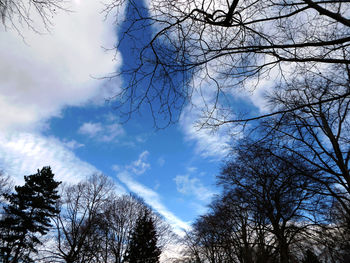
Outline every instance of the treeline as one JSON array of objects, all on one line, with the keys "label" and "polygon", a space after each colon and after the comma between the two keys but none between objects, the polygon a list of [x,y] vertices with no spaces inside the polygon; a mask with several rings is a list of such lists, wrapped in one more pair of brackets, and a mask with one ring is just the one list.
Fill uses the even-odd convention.
[{"label": "treeline", "polygon": [[1,202],[0,239],[0,261],[5,263],[24,262],[64,262],[68,263],[87,262],[136,262],[158,263],[162,248],[173,238],[168,224],[139,198],[134,195],[118,195],[115,190],[116,188],[112,180],[102,175],[93,175],[88,179],[77,184],[69,185],[55,181],[50,167],[45,167],[36,174],[29,176],[25,176],[25,185],[16,187],[11,193],[10,178],[1,175],[0,185],[3,198]]},{"label": "treeline", "polygon": [[350,262],[350,221],[337,201],[327,195],[319,194],[322,190],[322,185],[312,177],[321,176],[312,168],[286,152],[279,151],[278,156],[264,145],[242,143],[237,150],[235,159],[224,166],[218,179],[218,183],[223,189],[222,194],[211,203],[208,213],[197,219],[193,226],[193,230],[187,235],[187,255],[193,262],[228,263],[278,262],[282,263],[293,262]]},{"label": "treeline", "polygon": [[279,114],[260,119],[255,123],[250,122],[245,128],[247,136],[236,143],[231,156],[223,166],[217,181],[223,192],[210,204],[208,212],[197,219],[186,240],[188,260],[194,262],[226,263],[237,262],[243,263],[272,262],[284,263],[295,262],[327,262],[345,263],[350,262],[350,174],[349,170],[350,152],[350,130],[349,113],[350,97],[335,98],[345,90],[349,90],[348,86],[339,86],[330,81],[311,78],[306,75],[306,80],[296,80],[288,86],[284,86],[268,98]]},{"label": "treeline", "polygon": [[[232,155],[223,166],[217,181],[222,191],[209,206],[208,212],[198,218],[184,240],[185,254],[179,260],[183,262],[210,263],[285,263],[302,262],[345,263],[350,262],[350,123],[349,115],[350,97],[340,95],[349,91],[349,85],[341,86],[327,79],[314,78],[306,74],[304,80],[297,79],[269,96],[271,104],[279,113],[254,122],[246,123],[247,136],[237,142],[233,148]],[[161,249],[167,227],[143,202],[132,196],[115,196],[112,185],[104,176],[93,176],[88,180],[75,185],[61,187],[60,198],[56,200],[56,189],[52,194],[53,203],[40,202],[47,193],[38,191],[38,202],[20,203],[20,197],[32,196],[31,189],[43,189],[56,186],[54,182],[37,187],[40,183],[31,184],[28,176],[28,187],[17,187],[12,195],[7,188],[2,186],[4,211],[1,221],[2,253],[14,251],[15,257],[37,255],[36,262],[129,262],[134,263],[129,256],[128,247],[140,252],[139,245],[131,238],[145,236],[134,232],[137,224],[145,214],[149,215],[155,226],[158,242],[153,242]],[[45,204],[46,214],[39,214],[52,218],[52,221],[43,220],[32,225],[29,219],[36,214],[30,213],[32,205]],[[47,233],[47,246],[41,246],[38,237]],[[139,260],[158,259],[159,250],[154,248],[155,256],[145,257]],[[20,217],[27,226],[13,224]],[[48,224],[53,224],[48,232]],[[26,241],[33,241],[34,246]]]}]

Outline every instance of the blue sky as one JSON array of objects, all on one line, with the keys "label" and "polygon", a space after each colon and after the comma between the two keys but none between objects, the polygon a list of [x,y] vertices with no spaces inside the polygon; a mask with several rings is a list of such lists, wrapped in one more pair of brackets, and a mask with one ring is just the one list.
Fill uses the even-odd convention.
[{"label": "blue sky", "polygon": [[[132,61],[126,45],[121,50],[106,52],[100,47],[113,47],[118,38],[113,16],[105,20],[99,10],[103,9],[98,0],[75,0],[70,5],[71,13],[62,12],[53,18],[53,26],[48,33],[42,28],[43,35],[23,28],[20,35],[13,29],[0,26],[0,128],[0,169],[13,176],[18,184],[22,182],[23,175],[31,174],[43,166],[50,165],[59,180],[75,183],[96,172],[101,172],[113,178],[120,193],[134,192],[139,195],[177,229],[187,228],[196,217],[205,211],[205,207],[218,190],[215,186],[215,177],[219,172],[222,161],[229,151],[229,143],[239,137],[232,138],[225,129],[213,134],[206,130],[198,130],[194,125],[200,109],[186,107],[178,123],[163,130],[155,130],[149,111],[134,115],[130,121],[122,125],[116,111],[104,99],[114,95],[127,79],[116,78],[109,82],[94,78],[108,75],[126,65],[125,61]],[[251,101],[244,99],[245,108],[252,105]],[[238,106],[243,105],[241,96],[236,102]]]}]

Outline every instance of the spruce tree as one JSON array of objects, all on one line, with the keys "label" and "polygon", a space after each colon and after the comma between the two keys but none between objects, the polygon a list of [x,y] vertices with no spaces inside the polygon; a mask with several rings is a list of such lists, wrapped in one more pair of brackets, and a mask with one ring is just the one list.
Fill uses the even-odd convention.
[{"label": "spruce tree", "polygon": [[308,249],[305,254],[302,263],[321,263],[318,258],[315,254],[314,252],[313,252],[309,249]]},{"label": "spruce tree", "polygon": [[51,226],[50,219],[59,212],[56,205],[59,198],[57,187],[61,184],[53,179],[54,175],[49,167],[43,167],[42,170],[32,175],[24,177],[26,183],[22,186],[16,186],[14,193],[4,195],[9,204],[4,207],[5,215],[0,221],[0,229],[1,233],[0,244],[0,258],[4,263],[21,262],[32,262],[30,254],[36,252],[36,245],[41,244],[39,237],[46,234]]},{"label": "spruce tree", "polygon": [[131,239],[126,253],[125,262],[132,263],[158,263],[161,252],[160,248],[157,245],[158,236],[155,227],[154,221],[150,215],[149,211],[145,211],[144,214],[139,217],[133,230],[131,235]]}]

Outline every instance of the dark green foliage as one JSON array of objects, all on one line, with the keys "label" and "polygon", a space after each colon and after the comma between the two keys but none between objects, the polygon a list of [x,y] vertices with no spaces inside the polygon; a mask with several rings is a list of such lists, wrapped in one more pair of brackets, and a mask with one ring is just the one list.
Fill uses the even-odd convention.
[{"label": "dark green foliage", "polygon": [[130,244],[129,245],[126,256],[125,261],[129,263],[158,263],[161,252],[160,248],[157,245],[157,241],[158,237],[154,222],[148,211],[146,210],[143,215],[139,217],[133,230],[131,236]]},{"label": "dark green foliage", "polygon": [[303,263],[321,263],[321,261],[319,261],[317,256],[316,256],[314,252],[312,252],[309,248],[305,253],[304,258],[302,262]]},{"label": "dark green foliage", "polygon": [[16,186],[14,193],[4,195],[9,204],[4,208],[5,212],[4,218],[1,219],[0,224],[1,237],[0,244],[1,253],[0,256],[4,262],[32,262],[29,254],[36,251],[36,245],[41,244],[39,239],[40,235],[44,235],[48,232],[51,225],[50,221],[51,217],[59,213],[56,204],[59,198],[57,187],[61,184],[53,179],[54,175],[49,167],[45,167],[40,170],[36,174],[24,177],[26,183],[22,186]]}]

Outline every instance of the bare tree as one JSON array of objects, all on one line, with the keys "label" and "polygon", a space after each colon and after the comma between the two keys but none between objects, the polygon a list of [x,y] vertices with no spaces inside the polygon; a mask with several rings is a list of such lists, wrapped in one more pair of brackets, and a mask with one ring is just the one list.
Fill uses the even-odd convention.
[{"label": "bare tree", "polygon": [[166,223],[162,217],[156,213],[140,198],[133,194],[125,195],[115,197],[109,200],[108,204],[105,207],[99,217],[100,223],[99,221],[98,228],[100,229],[101,241],[100,239],[101,249],[100,258],[104,258],[102,262],[113,262],[120,263],[124,262],[127,250],[130,242],[131,234],[134,230],[138,218],[146,212],[152,219],[157,233],[158,241],[158,247],[162,250],[167,246],[170,241],[174,242],[174,235],[168,223]]},{"label": "bare tree", "polygon": [[169,225],[137,196],[133,195],[123,195],[119,196],[115,191],[115,185],[112,180],[103,175],[93,175],[88,179],[74,185],[66,186],[62,189],[61,212],[54,220],[55,226],[48,241],[49,245],[41,249],[41,257],[36,260],[40,262],[93,263],[106,263],[111,262],[120,263],[124,262],[125,255],[130,241],[130,236],[133,231],[136,222],[139,216],[147,212],[154,222],[159,240],[159,248],[162,249],[167,243],[172,236]]},{"label": "bare tree", "polygon": [[[122,33],[121,41],[134,39],[138,62],[135,66],[126,67],[120,74],[128,74],[127,83],[118,94],[117,106],[126,117],[148,105],[158,125],[167,125],[177,120],[181,111],[194,95],[201,96],[205,118],[202,124],[213,126],[244,120],[233,116],[230,98],[235,89],[242,88],[253,90],[263,78],[271,77],[276,86],[291,82],[296,79],[303,78],[303,72],[308,72],[316,76],[330,72],[340,80],[342,75],[347,77],[341,83],[348,83],[349,47],[350,40],[349,35],[350,21],[349,16],[350,2],[342,0],[295,0],[291,1],[279,0],[246,0],[193,1],[149,0],[143,5],[136,1],[114,0],[105,8],[107,12],[127,4],[127,14],[125,18],[128,25]],[[149,29],[150,37],[146,42],[137,39],[137,34]],[[350,96],[347,91],[339,96]]]},{"label": "bare tree", "polygon": [[319,258],[323,258],[323,262],[349,262],[350,258],[350,222],[349,217],[344,210],[340,204],[336,200],[332,205],[328,211],[329,217],[329,223],[322,226],[314,229],[315,239],[316,242],[315,245],[321,253],[319,253]]},{"label": "bare tree", "polygon": [[5,28],[9,27],[14,29],[21,33],[21,27],[26,27],[31,29],[38,32],[39,24],[36,23],[41,23],[45,29],[49,29],[52,24],[52,18],[58,11],[63,10],[68,10],[64,7],[67,0],[44,0],[40,1],[34,0],[0,0],[0,13],[2,24]]},{"label": "bare tree", "polygon": [[257,213],[250,208],[250,204],[245,201],[239,192],[229,192],[219,198],[212,203],[209,208],[209,212],[198,219],[193,226],[193,229],[185,240],[187,245],[188,255],[200,262],[212,262],[210,263],[233,262],[249,263],[258,262],[273,262],[274,257],[272,244],[268,238],[268,226],[264,214]]},{"label": "bare tree", "polygon": [[307,228],[315,223],[312,211],[316,209],[315,205],[318,200],[315,193],[312,189],[318,189],[319,185],[310,179],[310,174],[315,174],[317,171],[306,165],[292,155],[285,151],[278,152],[285,158],[276,157],[267,146],[247,143],[238,145],[237,156],[233,162],[229,162],[224,168],[219,178],[219,183],[223,185],[226,191],[234,191],[239,193],[243,200],[251,210],[258,214],[263,215],[266,220],[267,228],[275,241],[275,248],[281,263],[292,262],[299,254],[290,252],[294,250],[293,249],[302,238]]},{"label": "bare tree", "polygon": [[0,171],[0,201],[1,207],[5,201],[4,194],[10,194],[11,191],[13,186],[13,183],[10,176],[5,174],[4,172]]},{"label": "bare tree", "polygon": [[89,262],[101,262],[99,255],[101,248],[100,246],[104,244],[99,233],[100,216],[103,212],[112,197],[113,183],[106,177],[102,175],[93,175],[87,180],[72,186],[68,186],[63,189],[61,213],[55,218],[56,232],[53,236],[56,238],[55,243],[56,248],[49,251],[50,256],[48,257],[50,262],[64,262],[68,263]]},{"label": "bare tree", "polygon": [[104,217],[105,233],[106,237],[105,241],[106,243],[105,250],[106,258],[113,258],[113,262],[122,263],[125,256],[126,250],[128,246],[130,235],[134,227],[136,221],[139,215],[147,208],[143,201],[135,196],[131,195],[123,195],[123,196],[110,200],[110,202],[107,206],[104,213]]},{"label": "bare tree", "polygon": [[[334,197],[348,214],[350,214],[350,210],[348,205],[350,200],[350,172],[349,168],[350,154],[350,126],[349,111],[350,99],[348,96],[342,97],[339,96],[350,89],[348,85],[342,86],[331,80],[307,77],[300,81],[295,80],[294,84],[289,84],[271,96],[271,102],[279,110],[286,112],[262,123],[260,127],[264,128],[267,141],[274,137],[273,141],[277,147],[285,149],[302,160],[306,163],[322,173],[310,174],[310,177],[321,185],[319,193]],[[308,106],[291,111],[289,109],[294,109],[303,104]]]}]

